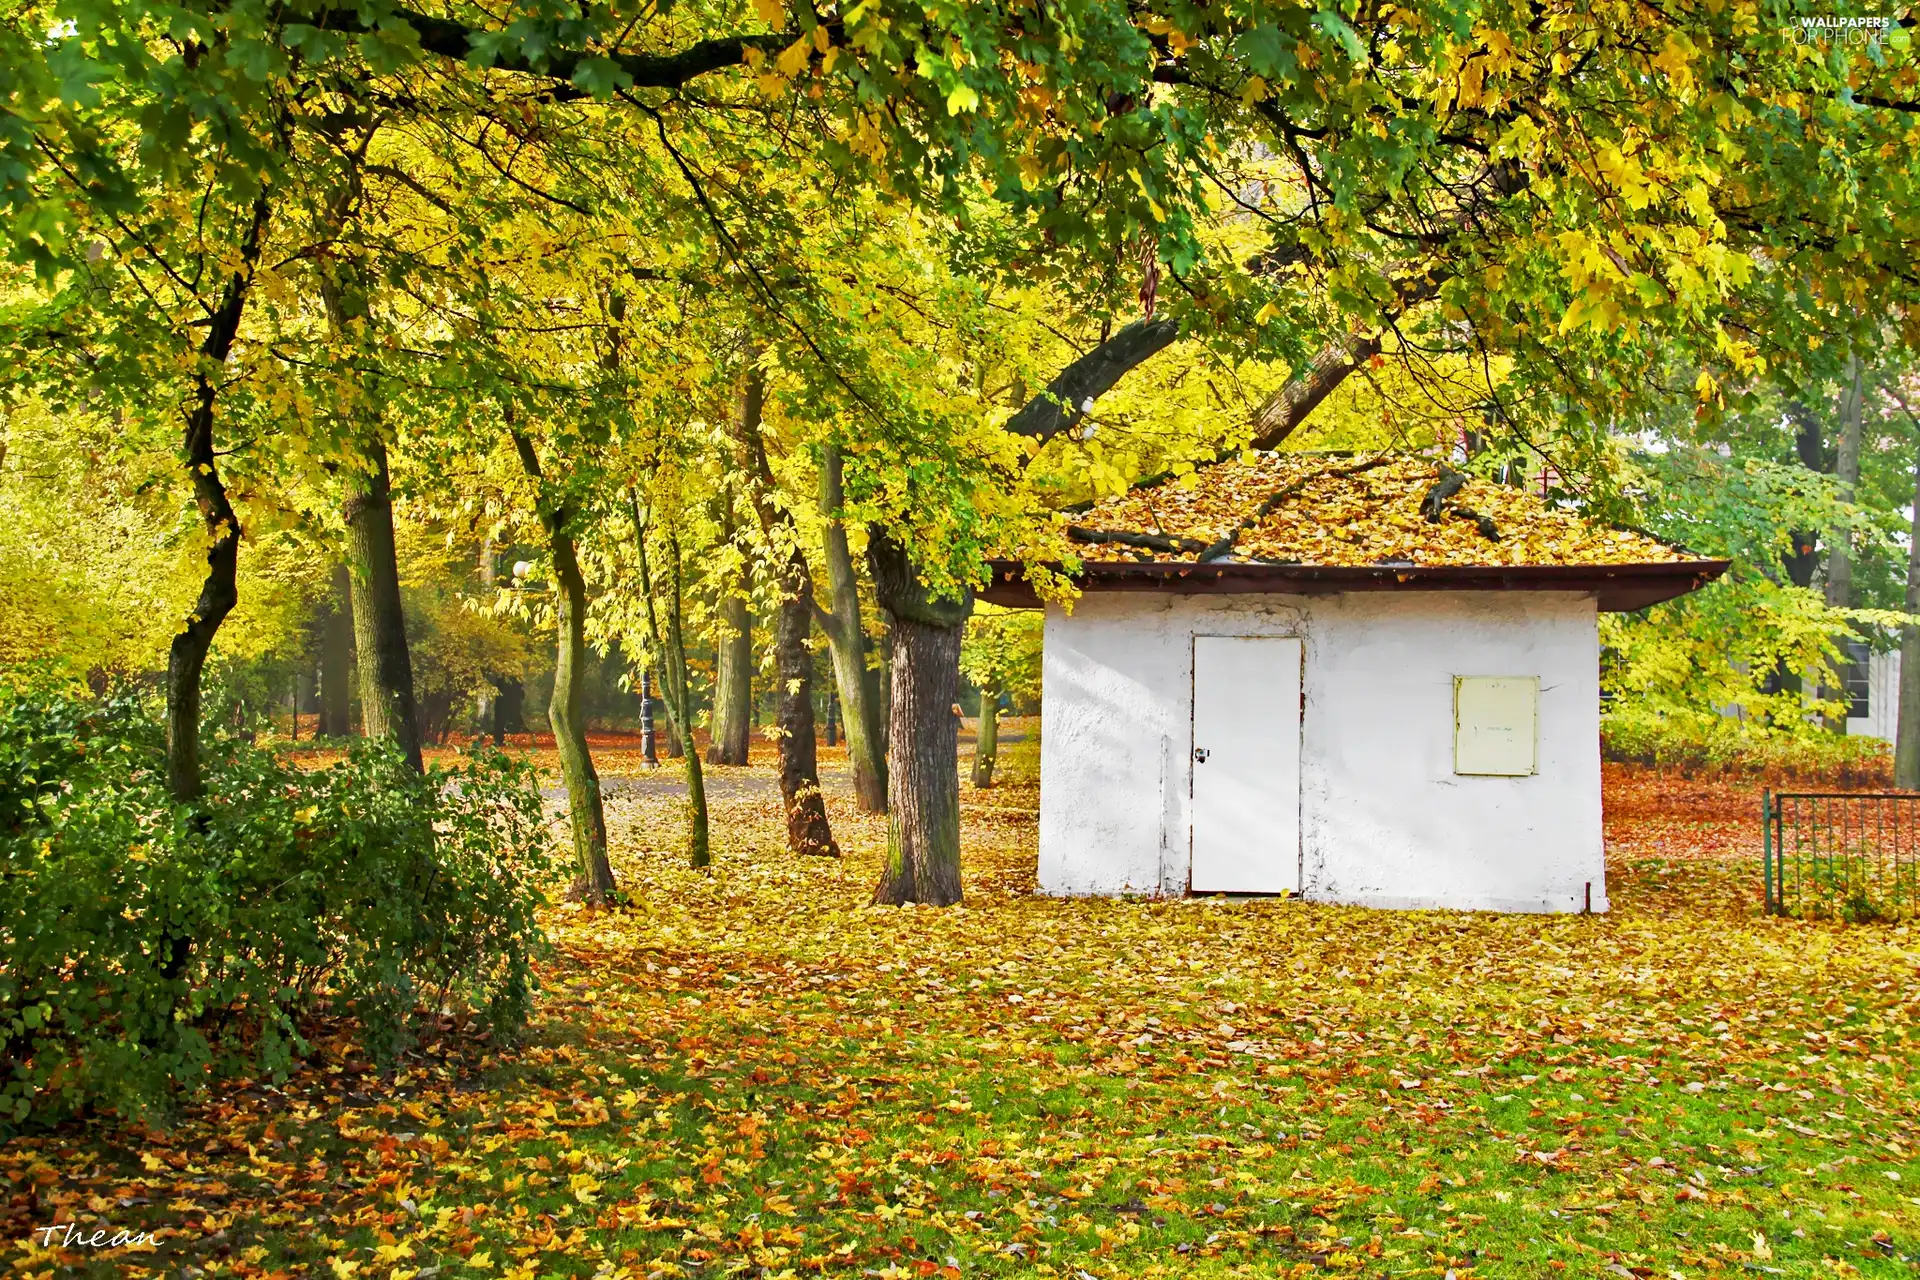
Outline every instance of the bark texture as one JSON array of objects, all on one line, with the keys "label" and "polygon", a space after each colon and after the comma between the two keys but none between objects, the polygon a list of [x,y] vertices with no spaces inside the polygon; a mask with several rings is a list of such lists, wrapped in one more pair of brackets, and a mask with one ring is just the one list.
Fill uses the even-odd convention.
[{"label": "bark texture", "polygon": [[[1331,343],[1315,354],[1305,369],[1269,397],[1253,414],[1253,448],[1274,449],[1284,442],[1347,377],[1382,351],[1382,335],[1355,331],[1344,341]],[[1397,287],[1396,300],[1387,317],[1388,321],[1437,296],[1444,276],[1432,271],[1402,280]]]},{"label": "bark texture", "polygon": [[959,655],[972,597],[931,598],[904,549],[878,530],[869,538],[869,558],[880,602],[891,616],[892,651],[889,744],[888,854],[873,901],[884,905],[916,902],[948,906],[962,898],[958,766],[958,720],[953,711],[960,690]]},{"label": "bark texture", "polygon": [[351,732],[351,700],[353,624],[352,620],[350,575],[347,565],[343,562],[334,567],[332,587],[322,628],[320,662],[318,735],[324,737],[345,737]]},{"label": "bark texture", "polygon": [[730,590],[720,603],[716,650],[716,678],[710,741],[707,752],[707,763],[719,765],[746,765],[749,755],[753,659],[751,643],[751,617],[745,595]]},{"label": "bark texture", "polygon": [[736,425],[754,485],[755,508],[780,594],[774,621],[774,644],[778,678],[775,731],[779,753],[779,777],[787,821],[789,849],[801,855],[839,856],[819,787],[812,692],[813,661],[807,645],[815,610],[811,573],[790,513],[774,502],[775,487],[760,428],[765,392],[763,375],[754,367],[747,375]]},{"label": "bark texture", "polygon": [[[1840,406],[1840,429],[1835,458],[1835,472],[1842,501],[1852,502],[1859,481],[1863,407],[1862,371],[1857,357],[1849,357],[1847,384],[1843,387]],[[1849,528],[1842,526],[1829,530],[1824,593],[1828,604],[1837,608],[1849,608],[1852,604],[1853,563]],[[1844,677],[1846,656],[1843,652],[1838,666],[1832,673],[1834,687],[1822,691],[1827,700],[1846,701],[1848,696]],[[1844,735],[1847,728],[1847,712],[1825,716],[1825,726],[1831,731]]]},{"label": "bark texture", "polygon": [[571,892],[589,905],[604,906],[614,898],[617,888],[607,853],[607,834],[600,782],[587,740],[582,702],[587,648],[585,636],[587,593],[571,534],[571,511],[550,497],[532,441],[516,430],[510,433],[524,470],[537,486],[539,516],[548,538],[557,587],[556,609],[558,630],[555,672],[549,714],[566,789],[578,875]]},{"label": "bark texture", "polygon": [[837,448],[823,450],[820,478],[822,511],[827,518],[824,540],[832,607],[820,618],[827,634],[841,706],[857,807],[865,813],[885,813],[887,806],[887,778],[880,715],[867,668],[867,640],[861,618],[856,571],[851,556],[845,525],[839,515],[844,502],[842,487],[842,456]]},{"label": "bark texture", "polygon": [[[1860,476],[1860,457],[1863,423],[1862,370],[1855,356],[1848,361],[1849,381],[1841,396],[1841,428],[1836,450],[1835,471],[1841,498],[1849,503],[1853,500]],[[1827,603],[1845,609],[1852,606],[1852,562],[1849,529],[1837,528],[1829,532],[1825,592]]]},{"label": "bark texture", "polygon": [[997,727],[999,715],[999,691],[988,685],[980,690],[980,710],[971,778],[972,784],[977,788],[987,788],[992,785],[997,754]]},{"label": "bark texture", "polygon": [[183,454],[191,479],[196,507],[210,539],[205,559],[207,571],[192,611],[170,643],[166,676],[167,720],[167,781],[171,796],[182,803],[198,800],[202,790],[199,735],[202,679],[206,660],[218,628],[237,603],[237,557],[241,531],[218,468],[214,437],[219,372],[237,335],[268,221],[269,205],[264,191],[255,201],[241,248],[241,264],[224,288],[198,352],[199,359],[192,380],[193,396],[183,429]]},{"label": "bark texture", "polygon": [[[499,718],[497,707],[498,698],[494,673],[488,672],[476,699],[475,720],[479,733],[492,735],[499,741],[497,730]],[[476,575],[484,597],[490,593],[496,582],[496,555],[493,537],[490,532],[483,540],[476,562]]]},{"label": "bark texture", "polygon": [[775,621],[775,658],[780,681],[776,710],[776,731],[779,747],[779,778],[787,819],[789,849],[798,854],[839,857],[819,786],[812,686],[813,655],[807,649],[813,610],[810,585],[796,586],[805,570],[803,555],[796,547],[783,570],[783,589],[787,597],[780,602]]},{"label": "bark texture", "polygon": [[[677,535],[670,527],[663,539],[668,560],[664,579],[656,580],[650,566],[645,515],[637,490],[630,493],[649,635],[655,653],[659,656],[658,667],[671,733],[690,743],[689,728],[692,722],[694,706],[684,633],[684,563]],[[688,842],[689,865],[696,870],[710,866],[710,820],[699,751],[688,749],[681,755],[687,788]]]},{"label": "bark texture", "polygon": [[[1920,626],[1904,626],[1901,638],[1899,684],[1899,706],[1894,769],[1896,787],[1905,790],[1920,790]],[[1910,532],[1910,550],[1905,603],[1908,614],[1920,613],[1920,451],[1917,451],[1914,472],[1915,494],[1914,517]]]},{"label": "bark texture", "polygon": [[1179,334],[1178,324],[1166,319],[1141,319],[1124,326],[1091,351],[1072,362],[1054,378],[1043,392],[1029,400],[1005,425],[1010,433],[1035,437],[1043,443],[1077,423],[1085,414],[1085,405],[1111,389],[1129,370],[1172,344]]},{"label": "bark texture", "polygon": [[386,737],[396,744],[412,768],[423,770],[421,742],[397,567],[387,453],[383,442],[376,434],[367,443],[364,470],[347,475],[342,513],[347,525],[352,608],[364,735],[371,738]]},{"label": "bark texture", "polygon": [[[1829,469],[1821,423],[1818,416],[1805,404],[1795,403],[1788,406],[1787,414],[1796,423],[1795,450],[1799,461],[1809,471],[1824,472]],[[1790,580],[1795,586],[1806,587],[1812,586],[1819,561],[1819,535],[1811,530],[1790,532],[1790,549],[1782,556],[1783,566]]]},{"label": "bark texture", "polygon": [[567,792],[579,877],[575,890],[590,905],[604,905],[613,897],[616,887],[607,852],[607,835],[600,782],[587,740],[582,701],[587,648],[584,631],[587,603],[585,586],[570,537],[549,535],[559,588],[557,619],[559,630],[553,692],[549,714]]}]

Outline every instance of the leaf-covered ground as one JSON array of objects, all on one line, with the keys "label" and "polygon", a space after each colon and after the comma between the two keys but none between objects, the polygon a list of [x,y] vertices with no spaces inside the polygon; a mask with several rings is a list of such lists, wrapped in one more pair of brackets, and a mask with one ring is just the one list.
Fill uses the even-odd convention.
[{"label": "leaf-covered ground", "polygon": [[[1373,912],[1276,901],[1056,902],[1033,895],[1035,789],[1025,784],[966,794],[967,906],[949,911],[867,908],[883,831],[833,792],[844,863],[786,857],[768,769],[716,770],[716,868],[698,875],[679,865],[673,790],[665,778],[613,788],[616,868],[641,905],[611,916],[555,911],[556,948],[538,1024],[521,1046],[475,1046],[450,1036],[385,1080],[325,1044],[311,1070],[285,1084],[225,1089],[164,1133],[96,1127],[13,1141],[4,1150],[13,1274],[375,1276],[1190,1275],[1909,1275],[1920,1256],[1920,1185],[1913,1076],[1917,940],[1903,928],[1778,922],[1759,915],[1747,788],[1695,786],[1623,769],[1608,771],[1613,915],[1595,918]],[[82,1231],[155,1230],[150,1252],[40,1247],[41,1227],[71,1221]]]}]

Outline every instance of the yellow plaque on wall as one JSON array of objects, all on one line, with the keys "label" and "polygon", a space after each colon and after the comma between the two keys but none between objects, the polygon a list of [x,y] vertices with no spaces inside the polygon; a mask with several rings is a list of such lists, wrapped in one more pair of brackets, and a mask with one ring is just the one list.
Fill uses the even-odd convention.
[{"label": "yellow plaque on wall", "polygon": [[1539,684],[1538,676],[1456,676],[1454,684],[1454,773],[1463,775],[1522,776],[1537,773],[1537,727]]}]

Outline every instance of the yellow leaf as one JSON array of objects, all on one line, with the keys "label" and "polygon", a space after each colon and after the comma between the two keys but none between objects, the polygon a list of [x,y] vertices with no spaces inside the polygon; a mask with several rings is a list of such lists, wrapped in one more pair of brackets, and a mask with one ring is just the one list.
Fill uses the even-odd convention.
[{"label": "yellow leaf", "polygon": [[963,84],[955,87],[947,96],[946,103],[949,114],[955,115],[976,110],[980,101],[978,94],[970,87]]},{"label": "yellow leaf", "polygon": [[785,6],[777,0],[754,0],[754,6],[759,18],[771,24],[779,25],[783,24],[786,16]]},{"label": "yellow leaf", "polygon": [[776,60],[776,68],[781,74],[790,78],[797,77],[807,66],[812,50],[812,43],[808,38],[803,36],[785,49]]}]

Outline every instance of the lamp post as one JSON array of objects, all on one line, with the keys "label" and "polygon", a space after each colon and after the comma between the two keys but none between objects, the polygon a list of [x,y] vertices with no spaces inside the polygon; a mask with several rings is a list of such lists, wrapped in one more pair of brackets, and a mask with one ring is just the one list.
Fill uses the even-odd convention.
[{"label": "lamp post", "polygon": [[657,767],[656,741],[652,709],[651,677],[649,669],[643,668],[641,676],[641,728],[643,759],[648,767]]}]

